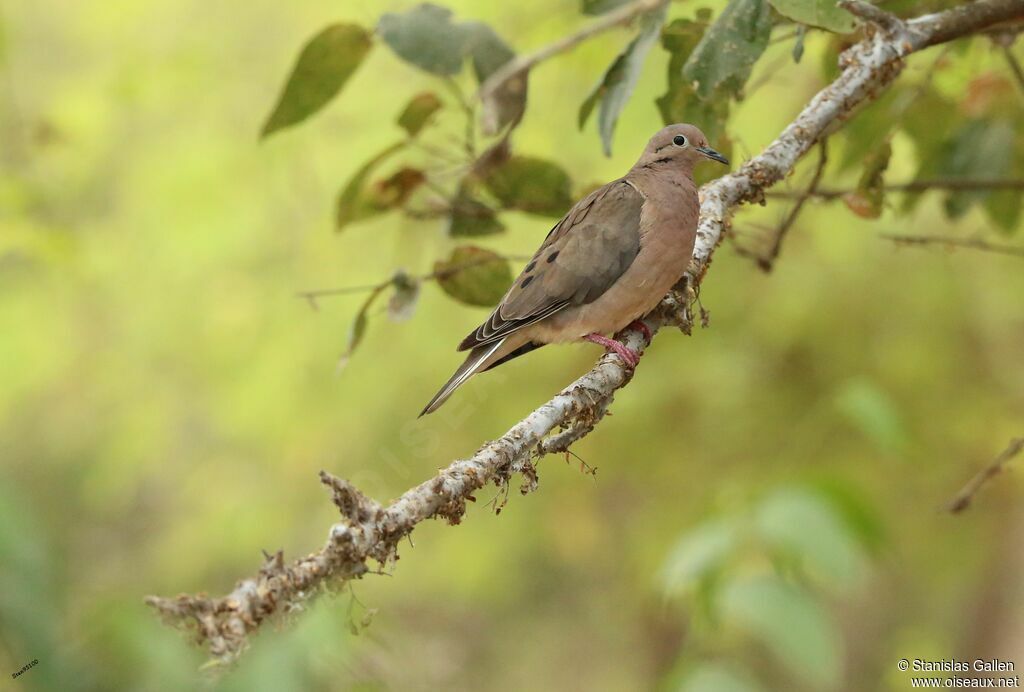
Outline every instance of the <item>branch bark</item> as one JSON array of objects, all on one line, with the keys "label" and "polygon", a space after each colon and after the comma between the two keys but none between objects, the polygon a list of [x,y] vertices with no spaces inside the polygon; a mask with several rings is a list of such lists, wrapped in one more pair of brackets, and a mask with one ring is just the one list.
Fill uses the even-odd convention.
[{"label": "branch bark", "polygon": [[968,248],[982,251],[1019,257],[1024,257],[1024,246],[1020,246],[992,243],[980,238],[965,238],[953,236],[880,234],[881,238],[903,245],[926,246],[940,246],[948,248]]},{"label": "branch bark", "polygon": [[[229,663],[244,651],[250,634],[272,615],[295,610],[313,594],[369,572],[369,560],[385,566],[396,558],[397,543],[425,519],[441,517],[458,524],[473,493],[491,482],[506,488],[514,472],[524,474],[523,493],[536,487],[535,455],[560,448],[593,429],[617,391],[632,378],[615,355],[605,354],[595,367],[510,429],[504,436],[486,444],[470,458],[456,461],[433,478],[413,488],[385,508],[369,500],[348,483],[322,472],[321,479],[330,487],[343,519],[331,527],[323,549],[287,565],[280,553],[268,557],[256,576],[241,581],[227,596],[181,595],[175,598],[148,597],[147,602],[173,623],[190,627],[217,662]],[[701,214],[692,264],[680,284],[645,321],[652,334],[666,324],[690,329],[692,300],[737,204],[764,200],[764,189],[781,180],[820,138],[827,127],[885,88],[902,71],[907,54],[1024,15],[1024,0],[983,0],[907,22],[888,18],[840,56],[843,73],[817,94],[775,141],[736,171],[704,186],[701,191]],[[641,332],[632,330],[622,335],[626,345],[638,351],[649,346]],[[566,50],[585,38],[578,35],[557,44],[548,54]],[[656,4],[653,0],[640,0],[625,7],[636,13]],[[861,15],[876,21],[858,0],[844,0],[840,3],[862,10]]]},{"label": "branch bark", "polygon": [[1007,465],[1024,449],[1024,438],[1016,438],[1011,440],[1007,447],[986,467],[971,478],[968,482],[946,506],[947,511],[954,514],[959,513],[968,508],[978,491],[993,478],[1005,470]]},{"label": "branch bark", "polygon": [[[902,183],[884,185],[882,189],[886,192],[923,192],[931,190],[938,190],[954,192],[969,192],[978,191],[983,192],[1003,190],[1024,190],[1024,179],[981,179],[959,178],[936,178],[918,180]],[[809,192],[810,196],[827,200],[837,199],[856,190],[852,188],[843,189],[819,188]],[[766,198],[799,199],[808,193],[799,191],[779,190],[765,192]]]}]

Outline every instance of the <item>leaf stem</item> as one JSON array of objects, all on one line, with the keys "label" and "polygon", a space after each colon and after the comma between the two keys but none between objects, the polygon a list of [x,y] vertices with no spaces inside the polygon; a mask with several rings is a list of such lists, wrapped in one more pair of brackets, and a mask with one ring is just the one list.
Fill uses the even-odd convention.
[{"label": "leaf stem", "polygon": [[639,15],[658,10],[667,5],[669,0],[634,0],[633,2],[607,13],[578,32],[562,38],[531,53],[520,56],[507,62],[486,80],[477,93],[477,99],[484,102],[490,97],[506,82],[513,77],[528,71],[541,62],[568,51],[580,44],[610,29],[627,24]]}]

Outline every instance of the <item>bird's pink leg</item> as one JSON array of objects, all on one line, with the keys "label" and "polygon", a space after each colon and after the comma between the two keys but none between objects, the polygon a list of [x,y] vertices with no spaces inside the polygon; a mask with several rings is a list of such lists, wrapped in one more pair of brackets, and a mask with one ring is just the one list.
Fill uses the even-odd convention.
[{"label": "bird's pink leg", "polygon": [[652,332],[644,322],[638,319],[633,321],[622,330],[635,329],[641,332],[645,337],[648,344],[652,341]]},{"label": "bird's pink leg", "polygon": [[591,333],[582,338],[587,341],[598,344],[615,353],[621,358],[629,369],[635,369],[639,362],[639,354],[620,342],[613,339],[608,338],[596,333]]}]

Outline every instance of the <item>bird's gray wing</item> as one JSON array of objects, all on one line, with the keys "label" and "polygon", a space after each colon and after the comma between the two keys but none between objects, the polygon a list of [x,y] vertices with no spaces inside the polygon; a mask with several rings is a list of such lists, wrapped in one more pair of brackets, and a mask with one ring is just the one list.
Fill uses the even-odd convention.
[{"label": "bird's gray wing", "polygon": [[599,188],[577,203],[555,226],[489,318],[462,341],[458,350],[465,350],[495,342],[517,330],[541,320],[567,307],[591,303],[611,287],[633,262],[640,249],[640,221],[644,198],[631,184],[621,179]]}]

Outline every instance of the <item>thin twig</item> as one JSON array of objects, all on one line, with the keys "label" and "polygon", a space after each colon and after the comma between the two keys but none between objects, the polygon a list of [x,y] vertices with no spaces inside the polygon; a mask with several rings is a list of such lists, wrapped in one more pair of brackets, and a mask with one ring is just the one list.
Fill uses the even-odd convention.
[{"label": "thin twig", "polygon": [[953,236],[882,234],[878,237],[905,245],[925,246],[930,245],[940,245],[949,248],[966,248],[1020,257],[1024,257],[1024,246],[1017,246],[991,243],[979,238],[962,238]]},{"label": "thin twig", "polygon": [[1003,54],[1010,68],[1021,91],[1024,92],[1024,70],[1009,46],[1004,44],[1002,47]]},{"label": "thin twig", "polygon": [[568,51],[583,42],[615,27],[627,24],[639,15],[654,11],[667,4],[669,0],[634,0],[634,1],[604,15],[574,34],[562,38],[534,52],[520,56],[508,62],[492,74],[479,89],[477,96],[480,101],[485,102],[508,80],[531,69],[536,65],[555,56]]},{"label": "thin twig", "polygon": [[800,34],[800,29],[782,34],[773,38],[769,41],[769,45],[773,45],[782,42],[795,38]]},{"label": "thin twig", "polygon": [[[944,179],[926,179],[894,184],[884,185],[882,189],[887,192],[922,192],[930,190],[957,191],[965,191],[1024,190],[1024,179],[968,179],[946,178]],[[852,188],[840,189],[818,188],[810,196],[827,200],[839,198],[856,190]],[[786,190],[773,190],[763,193],[770,198],[791,199],[803,197],[805,192]]]},{"label": "thin twig", "polygon": [[863,0],[838,0],[838,5],[867,23],[874,25],[889,33],[897,33],[903,29],[904,23],[899,18],[875,5]]},{"label": "thin twig", "polygon": [[443,82],[455,98],[466,118],[466,123],[463,138],[463,147],[470,161],[475,160],[476,156],[475,130],[476,126],[475,109],[474,105],[465,95],[459,84],[451,77],[446,77]]},{"label": "thin twig", "polygon": [[375,284],[371,284],[330,289],[319,289],[297,292],[294,297],[314,302],[318,298],[366,292],[375,290],[390,283],[392,279],[388,279],[387,281]]},{"label": "thin twig", "polygon": [[[449,277],[462,271],[479,265],[501,260],[508,261],[527,261],[533,256],[512,254],[498,254],[493,256],[475,258],[457,265],[445,267],[412,277],[412,281],[425,282]],[[317,307],[316,300],[320,298],[357,293],[382,290],[394,281],[394,275],[384,281],[374,284],[327,289],[316,289],[297,292],[294,297],[306,300],[315,308]]]},{"label": "thin twig", "polygon": [[779,254],[786,235],[794,224],[807,200],[814,194],[821,179],[828,160],[827,145],[827,139],[822,139],[819,143],[819,156],[816,168],[807,187],[792,207],[774,235],[772,245],[767,254],[758,258],[757,265],[763,272],[770,273]]},{"label": "thin twig", "polygon": [[977,492],[990,480],[1004,471],[1008,463],[1024,449],[1024,438],[1016,438],[1011,440],[1009,444],[990,464],[975,475],[968,482],[946,506],[946,510],[954,514],[959,513],[968,508]]}]

